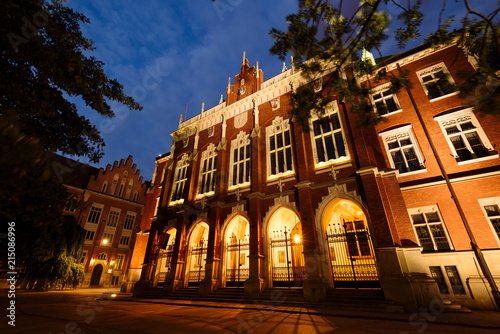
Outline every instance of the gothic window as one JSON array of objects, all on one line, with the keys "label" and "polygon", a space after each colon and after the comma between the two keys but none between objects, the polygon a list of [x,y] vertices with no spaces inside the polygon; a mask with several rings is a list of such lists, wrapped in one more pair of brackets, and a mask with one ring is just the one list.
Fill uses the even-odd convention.
[{"label": "gothic window", "polygon": [[95,231],[88,231],[90,230],[86,231],[85,240],[90,241],[92,241],[94,237],[95,233]]},{"label": "gothic window", "polygon": [[350,160],[349,159],[348,153],[338,111],[337,103],[335,102],[325,111],[326,113],[321,119],[316,116],[312,116],[311,123],[312,131],[310,131],[313,145],[313,152],[316,167],[321,167],[325,165],[330,165],[335,163],[339,163]]},{"label": "gothic window", "polygon": [[293,170],[292,147],[289,120],[284,120],[278,116],[274,120],[271,126],[266,128],[266,134],[267,142],[266,144],[268,160],[267,167],[267,174],[269,178],[283,176],[293,174]]},{"label": "gothic window", "polygon": [[497,153],[493,148],[472,111],[472,107],[452,113],[441,116],[433,117],[439,124],[454,156],[458,163],[483,158],[491,158],[498,157]]},{"label": "gothic window", "polygon": [[189,159],[188,155],[184,154],[178,162],[175,170],[170,205],[179,204],[184,202],[184,192],[188,175]]},{"label": "gothic window", "polygon": [[99,222],[102,211],[102,207],[97,207],[99,206],[92,205],[90,212],[87,219],[87,222],[95,224],[98,224]]},{"label": "gothic window", "polygon": [[130,241],[130,237],[128,236],[121,236],[119,244],[122,245],[126,246],[128,245]]},{"label": "gothic window", "polygon": [[115,270],[121,270],[123,266],[125,256],[120,254],[118,254],[116,259]]},{"label": "gothic window", "polygon": [[217,160],[217,153],[215,149],[215,145],[211,143],[206,150],[202,153],[201,160],[199,181],[198,188],[198,195],[212,195],[215,191],[216,180]]},{"label": "gothic window", "polygon": [[231,141],[231,153],[230,159],[231,163],[230,174],[230,188],[232,187],[245,186],[250,184],[251,162],[251,140],[249,136],[242,131],[238,134],[237,138]]},{"label": "gothic window", "polygon": [[133,226],[135,219],[136,218],[135,213],[127,213],[123,228],[129,230],[133,228]]},{"label": "gothic window", "polygon": [[113,234],[109,233],[103,233],[102,242],[103,245],[111,245],[112,243],[113,238]]},{"label": "gothic window", "polygon": [[115,209],[113,207],[110,211],[108,218],[107,225],[108,226],[112,227],[116,227],[119,217],[120,213],[119,209]]}]

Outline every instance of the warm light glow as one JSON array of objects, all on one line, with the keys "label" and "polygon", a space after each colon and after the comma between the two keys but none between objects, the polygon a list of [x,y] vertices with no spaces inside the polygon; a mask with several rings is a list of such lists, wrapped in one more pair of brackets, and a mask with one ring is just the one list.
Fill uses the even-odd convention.
[{"label": "warm light glow", "polygon": [[110,265],[113,265],[115,261],[113,260],[111,260],[110,263]]},{"label": "warm light glow", "polygon": [[296,243],[300,243],[301,241],[300,235],[299,234],[295,234],[294,239]]},{"label": "warm light glow", "polygon": [[95,261],[95,259],[91,259],[90,263],[93,264]]},{"label": "warm light glow", "polygon": [[111,297],[116,297],[116,294],[112,294]]},{"label": "warm light glow", "polygon": [[103,244],[107,244],[108,240],[107,239],[103,239],[102,242]]},{"label": "warm light glow", "polygon": [[108,269],[108,273],[112,273],[112,269]]}]

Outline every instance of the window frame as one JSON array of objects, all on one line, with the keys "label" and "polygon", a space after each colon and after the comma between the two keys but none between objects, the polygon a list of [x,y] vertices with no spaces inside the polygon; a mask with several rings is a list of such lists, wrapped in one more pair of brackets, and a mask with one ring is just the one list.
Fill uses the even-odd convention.
[{"label": "window frame", "polygon": [[[281,116],[276,116],[271,125],[266,128],[266,160],[267,182],[281,178],[290,176],[295,174],[293,154],[293,148],[291,128],[288,119],[283,120]],[[279,151],[283,152],[283,165],[284,171],[279,173]],[[272,174],[272,155],[275,155],[276,173]],[[277,135],[282,134],[282,147],[277,147],[278,144]],[[275,136],[275,141],[274,148],[272,151],[270,140],[272,136]],[[286,144],[285,132],[288,132],[289,145]],[[288,158],[287,154],[287,149],[289,149],[290,154]],[[289,171],[287,165],[291,164],[291,168]],[[289,157],[290,161],[287,161]]]},{"label": "window frame", "polygon": [[[231,140],[230,153],[230,157],[229,178],[229,182],[228,191],[236,189],[250,186],[251,182],[251,163],[252,153],[251,155],[252,145],[250,135],[244,132],[245,131],[240,131],[235,139]],[[235,165],[240,165],[243,161],[243,182],[239,183],[240,176],[237,172],[236,179],[236,185],[233,180],[234,176],[234,169]],[[233,157],[235,157],[234,152],[236,149],[240,154],[242,148],[244,148],[244,158],[239,160],[235,162]],[[236,166],[238,171],[242,170]]]},{"label": "window frame", "polygon": [[[86,230],[86,232],[84,240],[89,242],[93,242],[95,236],[95,232],[97,231],[90,230]],[[90,238],[88,237],[89,235],[90,237]]]},{"label": "window frame", "polygon": [[[197,192],[197,198],[201,198],[214,195],[215,193],[216,182],[216,178],[218,159],[218,153],[214,144],[210,143],[205,151],[202,152],[201,157],[199,170],[199,174]],[[208,180],[205,178],[206,174],[210,176],[210,181],[212,184],[209,191],[202,192],[206,185],[203,181]],[[209,170],[204,170],[205,162],[210,163],[211,169]]]},{"label": "window frame", "polygon": [[[432,74],[432,78],[433,76],[432,82],[436,82],[440,79],[434,76],[435,73],[442,71],[447,76],[449,84],[453,86],[455,85],[455,82],[443,61],[441,62],[425,68],[416,72],[417,77],[421,85],[421,86],[430,102],[436,101],[447,97],[459,94],[459,93],[456,89],[449,93],[441,95],[437,97],[431,98],[429,95],[429,91],[426,85],[430,82],[424,82],[422,78]],[[442,92],[441,86],[437,88]]]},{"label": "window frame", "polygon": [[[433,246],[433,250],[428,250],[422,249],[422,252],[438,252],[453,251],[454,247],[448,231],[444,220],[437,205],[428,206],[408,209],[409,218],[413,228],[416,238],[418,242],[419,246],[424,248],[418,234],[417,227],[425,226],[430,237]],[[435,238],[429,226],[433,226],[441,224],[441,226],[448,244],[449,249],[438,249],[437,242],[433,239]],[[439,222],[428,222],[428,217],[425,215],[428,213],[436,213],[439,219]],[[424,219],[424,223],[415,224],[412,215],[421,215]]]},{"label": "window frame", "polygon": [[[106,244],[106,246],[111,246],[113,241],[114,235],[114,233],[108,233],[104,232],[101,239],[101,243],[102,245],[102,241],[106,239],[108,240]],[[106,238],[107,237],[109,238]]]},{"label": "window frame", "polygon": [[[498,152],[496,152],[488,139],[481,125],[473,113],[473,108],[470,107],[451,113],[439,116],[435,116],[434,119],[439,125],[451,151],[455,159],[459,165],[470,163],[497,158],[499,157]],[[488,150],[488,155],[481,157],[473,157],[477,155],[473,150],[472,147],[465,136],[465,134],[474,132],[475,130],[484,148]],[[472,156],[472,158],[464,160],[461,160],[451,140],[451,137],[456,137],[457,135],[461,136],[462,140],[465,144],[468,151]],[[453,125],[457,126],[471,122],[475,128],[471,130],[469,129],[456,133],[448,134],[446,129]]]},{"label": "window frame", "polygon": [[[169,207],[171,206],[184,203],[184,197],[181,197],[184,195],[186,188],[186,184],[188,179],[190,160],[188,154],[184,153],[178,160],[176,164],[170,197]],[[177,194],[178,189],[180,191],[178,199],[174,199],[174,195]]]},{"label": "window frame", "polygon": [[[351,161],[349,149],[346,138],[346,134],[344,130],[343,125],[342,118],[339,110],[337,101],[332,101],[325,110],[323,117],[331,117],[336,114],[340,125],[340,130],[341,131],[332,130],[328,132],[333,134],[340,131],[344,146],[345,156],[342,156],[335,159],[331,159],[320,162],[318,156],[316,141],[316,137],[314,133],[314,122],[320,119],[320,117],[314,111],[309,119],[309,124],[311,144],[313,151],[313,157],[315,170],[325,168],[334,165],[339,165]],[[323,139],[328,133],[322,133],[321,136]],[[335,144],[335,150],[338,150]]]},{"label": "window frame", "polygon": [[494,236],[500,246],[500,232],[496,231],[491,220],[494,219],[500,219],[500,215],[498,216],[489,216],[487,211],[485,207],[488,206],[494,206],[494,205],[498,206],[498,207],[500,211],[500,197],[494,197],[490,198],[478,199],[479,204],[484,215],[486,220],[487,220],[490,227]]},{"label": "window frame", "polygon": [[[387,106],[386,100],[390,98],[389,97],[385,98],[382,94],[390,90],[391,84],[392,83],[388,83],[376,87],[371,90],[370,97],[374,107],[374,109],[378,116],[385,117],[402,112],[402,108],[400,104],[396,94],[395,93],[391,93],[391,97],[393,98],[395,105],[399,108],[394,111],[390,112],[389,110],[386,114],[380,114],[378,109],[376,105],[377,102],[381,100]],[[382,96],[380,98],[375,100],[374,95],[376,95],[379,94]]]},{"label": "window frame", "polygon": [[[108,218],[105,226],[115,228],[118,226],[119,220],[121,213],[121,209],[119,208],[111,207],[108,214]],[[112,216],[113,213],[117,213],[116,218],[116,220],[113,220],[114,222],[113,226],[111,223],[112,219],[111,220]],[[113,217],[115,216],[114,214]]]},{"label": "window frame", "polygon": [[[131,236],[127,236],[123,235],[120,237],[119,246],[129,246],[130,244],[130,242]],[[127,241],[127,243],[123,243],[123,241]]]},{"label": "window frame", "polygon": [[135,224],[137,214],[134,212],[127,211],[125,219],[123,225],[123,229],[126,230],[133,230],[134,228],[134,222]]},{"label": "window frame", "polygon": [[[104,205],[95,203],[94,202],[91,206],[91,207],[87,216],[86,223],[97,225],[100,223],[104,209]],[[90,219],[92,215],[93,209],[99,210],[99,212],[96,220],[98,220],[95,223],[93,218],[91,222]]]},{"label": "window frame", "polygon": [[[425,160],[422,154],[417,141],[413,133],[411,124],[403,126],[391,130],[380,132],[379,135],[383,143],[390,166],[397,171],[397,176],[403,176],[412,175],[418,173],[426,172]],[[409,165],[406,157],[403,150],[404,148],[408,148],[408,145],[404,146],[400,146],[400,140],[408,139],[407,138],[411,141],[413,149],[418,161],[421,168],[417,170],[409,171]],[[403,160],[408,171],[403,173],[400,172],[396,165],[392,156],[392,152],[396,151],[396,150],[400,151],[403,158]],[[393,141],[398,141],[399,149],[393,149],[389,148],[389,143],[395,142]]]},{"label": "window frame", "polygon": [[123,270],[123,265],[125,261],[125,255],[123,254],[117,254],[115,261],[115,265],[114,270]]}]

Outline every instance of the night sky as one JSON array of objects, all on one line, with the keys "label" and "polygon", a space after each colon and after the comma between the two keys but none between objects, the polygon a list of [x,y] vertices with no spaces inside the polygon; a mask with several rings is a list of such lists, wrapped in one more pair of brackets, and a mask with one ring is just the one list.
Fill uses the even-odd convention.
[{"label": "night sky", "polygon": [[[274,43],[268,32],[271,28],[286,29],[285,16],[296,12],[297,0],[215,0],[176,1],[172,0],[152,0],[144,2],[125,0],[71,0],[66,4],[88,17],[92,23],[81,26],[84,36],[94,41],[96,50],[88,54],[104,62],[104,69],[110,78],[116,78],[124,87],[124,91],[143,106],[143,111],[131,111],[120,105],[115,105],[116,118],[105,120],[78,99],[73,99],[82,114],[91,120],[101,132],[106,144],[104,156],[96,167],[104,167],[131,154],[145,180],[151,180],[156,156],[170,151],[172,140],[170,133],[177,129],[180,114],[185,115],[187,102],[187,119],[201,113],[203,101],[207,110],[218,104],[221,94],[225,94],[229,76],[234,85],[234,76],[239,72],[244,50],[251,66],[258,62],[266,80],[280,73],[283,65],[277,56],[270,56],[269,49]],[[423,37],[437,28],[442,2],[424,0],[423,11],[427,18],[421,31]],[[455,14],[461,18],[465,8],[462,2],[448,1],[444,17]],[[488,15],[498,4],[494,1],[474,0],[469,3]],[[382,49],[384,55],[400,52],[391,38]],[[393,4],[389,8],[394,22],[397,16]],[[408,49],[421,44],[422,40],[409,43]],[[347,3],[352,7],[357,1],[344,1],[345,9]],[[286,66],[290,69],[290,60],[286,59]],[[89,162],[81,157],[80,162]]]}]

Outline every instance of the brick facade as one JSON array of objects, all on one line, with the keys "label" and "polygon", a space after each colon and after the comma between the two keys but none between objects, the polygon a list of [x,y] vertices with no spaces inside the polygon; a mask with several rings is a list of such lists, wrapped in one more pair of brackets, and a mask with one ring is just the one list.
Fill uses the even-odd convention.
[{"label": "brick facade", "polygon": [[[203,296],[219,288],[240,282],[249,298],[267,288],[291,284],[303,287],[305,297],[311,300],[323,299],[326,290],[341,287],[381,287],[387,299],[402,302],[408,310],[421,306],[436,298],[459,299],[463,304],[474,307],[493,308],[486,289],[478,285],[479,274],[470,264],[473,257],[469,239],[420,121],[407,91],[389,94],[380,89],[385,84],[366,77],[357,78],[362,85],[372,85],[373,103],[383,112],[382,103],[388,106],[384,121],[371,128],[357,128],[357,116],[340,100],[333,99],[325,121],[317,124],[313,116],[310,132],[305,132],[290,116],[290,91],[308,83],[322,89],[320,81],[307,83],[294,67],[264,82],[261,70],[244,59],[233,85],[229,79],[226,101],[188,120],[180,120],[178,129],[172,133],[173,143],[169,162],[165,166],[165,175],[157,212],[152,221],[142,277],[134,292],[139,295],[144,288],[158,284],[157,275],[165,273],[164,292],[168,294],[182,287],[197,286]],[[398,75],[397,65],[408,71],[412,95],[467,217],[473,232],[488,261],[494,275],[500,275],[499,240],[484,207],[490,203],[500,203],[500,160],[495,146],[500,140],[498,121],[491,117],[474,115],[472,107],[441,82],[434,84],[442,74],[452,83],[459,81],[458,71],[474,69],[475,61],[456,45],[437,48],[419,48],[386,60],[387,71]],[[362,270],[375,273],[363,279],[345,276],[340,264],[341,254],[348,254],[350,261],[344,263],[347,268],[363,262],[370,263],[353,270],[359,276]],[[338,251],[328,235],[330,228],[343,228],[345,244]],[[248,242],[248,250],[236,257],[231,253],[236,241],[240,244]],[[440,288],[446,286],[449,292],[439,291],[435,279],[440,270],[443,277]],[[174,232],[167,248],[162,243],[165,234]],[[159,253],[168,255],[168,261],[159,264]],[[210,154],[217,157],[216,169],[211,166]],[[277,248],[278,240],[287,240],[288,246]],[[459,146],[457,135],[461,135],[466,151]],[[282,278],[277,273],[284,268],[289,277]],[[236,271],[245,277],[237,279],[230,275]],[[329,70],[321,80],[327,81]],[[288,267],[278,265],[288,262]]]}]

